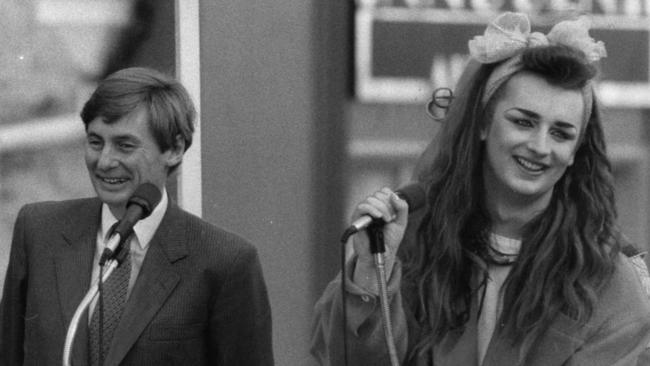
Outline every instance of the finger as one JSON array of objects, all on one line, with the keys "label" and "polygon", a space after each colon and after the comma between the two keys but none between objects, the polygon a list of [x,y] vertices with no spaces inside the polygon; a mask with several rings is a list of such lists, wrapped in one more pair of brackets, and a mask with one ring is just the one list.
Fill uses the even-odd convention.
[{"label": "finger", "polygon": [[390,201],[392,206],[396,212],[396,217],[395,221],[400,224],[405,225],[408,219],[408,211],[409,207],[407,202],[398,196],[397,194],[393,193],[390,198]]},{"label": "finger", "polygon": [[393,190],[387,187],[383,187],[378,193],[380,192],[384,194],[389,197],[389,196],[393,194],[394,192]]},{"label": "finger", "polygon": [[367,202],[372,205],[379,210],[382,214],[381,218],[385,221],[388,222],[392,221],[396,217],[395,212],[391,205],[389,197],[385,197],[379,198],[376,196],[372,196],[367,199]]},{"label": "finger", "polygon": [[374,218],[379,219],[383,218],[383,214],[381,210],[380,210],[372,204],[368,203],[367,200],[358,205],[353,216],[353,221],[361,217],[361,216],[368,215]]}]

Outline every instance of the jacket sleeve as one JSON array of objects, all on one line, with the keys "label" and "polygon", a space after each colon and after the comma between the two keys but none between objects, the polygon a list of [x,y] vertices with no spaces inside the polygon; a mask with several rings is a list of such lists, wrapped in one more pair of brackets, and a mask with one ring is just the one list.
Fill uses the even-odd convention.
[{"label": "jacket sleeve", "polygon": [[0,302],[0,365],[22,365],[24,358],[23,350],[24,334],[25,329],[24,324],[26,305],[27,272],[26,255],[24,245],[24,218],[26,209],[24,207],[19,213],[14,228],[10,252],[10,258],[4,284],[2,299]]},{"label": "jacket sleeve", "polygon": [[[371,366],[391,365],[385,340],[379,298],[362,288],[354,284],[352,278],[356,257],[346,264],[345,290],[346,294],[347,324],[343,325],[341,282],[341,273],[336,277],[327,287],[315,306],[314,317],[312,321],[311,352],[320,365],[345,365],[345,352],[343,330],[347,336],[347,365]],[[401,264],[397,260],[388,283],[388,293],[390,309],[390,314],[398,357],[403,362],[408,346],[408,329],[400,291],[401,279]]]},{"label": "jacket sleeve", "polygon": [[572,358],[568,366],[588,365],[593,366],[635,366],[640,365],[639,358],[646,349],[647,344],[650,339],[650,318],[632,320],[625,324],[613,324],[604,328],[593,338],[588,341]]},{"label": "jacket sleeve", "polygon": [[209,339],[210,345],[210,364],[227,365],[273,365],[271,311],[266,287],[263,277],[262,270],[256,250],[250,246],[245,246],[232,261],[232,265],[213,306],[211,319]]},{"label": "jacket sleeve", "polygon": [[630,262],[628,258],[624,258],[617,267],[617,272],[601,300],[601,307],[607,315],[596,330],[573,356],[568,364],[570,366],[584,365],[603,366],[632,366],[641,365],[640,358],[647,349],[650,339],[650,301],[646,292],[642,285],[642,280],[636,271],[635,262]]}]

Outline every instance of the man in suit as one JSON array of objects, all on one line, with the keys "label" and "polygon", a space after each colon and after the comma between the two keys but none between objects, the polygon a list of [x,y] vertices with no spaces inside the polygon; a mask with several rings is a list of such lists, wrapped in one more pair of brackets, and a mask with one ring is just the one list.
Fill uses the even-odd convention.
[{"label": "man in suit", "polygon": [[[99,276],[99,256],[111,234],[110,229],[125,213],[127,202],[139,185],[146,182],[155,184],[162,191],[162,199],[149,216],[135,224],[134,233],[127,242],[129,256],[111,276],[124,267],[123,294],[114,332],[100,327],[113,315],[104,314],[103,323],[98,323],[98,302],[94,300],[81,322],[71,353],[71,365],[95,365],[102,361],[104,365],[272,365],[271,330],[271,315],[266,288],[255,248],[240,237],[222,230],[182,210],[167,196],[165,185],[167,178],[180,164],[184,153],[192,142],[194,107],[185,89],[176,81],[150,69],[132,68],[116,72],[101,82],[81,112],[87,135],[85,156],[88,172],[98,197],[67,201],[30,204],[22,208],[15,224],[10,258],[0,310],[0,365],[54,365],[62,363],[64,342],[69,324],[78,305],[91,285]],[[93,336],[100,328],[105,330],[99,340]],[[113,301],[107,297],[102,304]]]}]

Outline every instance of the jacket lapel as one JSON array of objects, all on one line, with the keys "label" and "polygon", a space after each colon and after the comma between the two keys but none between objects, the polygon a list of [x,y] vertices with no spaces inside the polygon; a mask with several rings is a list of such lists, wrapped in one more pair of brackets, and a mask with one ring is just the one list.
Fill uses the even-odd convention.
[{"label": "jacket lapel", "polygon": [[[535,342],[533,353],[527,361],[526,365],[533,366],[560,366],[565,364],[566,362],[584,342],[586,335],[586,331],[587,327],[579,327],[576,321],[563,314],[559,314],[550,326],[541,339]],[[513,347],[510,341],[500,334],[500,329],[497,328],[488,348],[483,365],[484,366],[514,365],[518,364],[519,358],[519,347]]]},{"label": "jacket lapel", "polygon": [[[590,327],[586,326],[581,326],[572,318],[560,313],[552,323],[542,338],[535,343],[533,353],[525,366],[561,366],[583,345]],[[449,332],[428,356],[432,356],[433,364],[438,366],[473,365],[478,365],[477,332],[477,318],[478,304],[475,295],[472,300],[470,318],[463,328]],[[501,333],[501,329],[497,326],[489,343],[483,362],[481,366],[517,365],[519,358],[519,347],[513,347],[510,341]],[[420,366],[431,364],[428,357],[420,356],[409,364]],[[409,332],[410,339],[419,339],[422,335],[418,333],[415,337]]]},{"label": "jacket lapel", "polygon": [[152,239],[142,267],[130,296],[126,303],[124,312],[115,332],[110,349],[106,357],[105,363],[109,365],[120,363],[154,317],[158,310],[162,306],[173,291],[180,279],[180,275],[175,271],[173,263],[187,256],[185,227],[182,223],[182,211],[170,200],[168,209],[156,233]]},{"label": "jacket lapel", "polygon": [[[62,314],[63,323],[67,330],[75,312],[90,286],[91,272],[101,207],[101,202],[96,199],[85,201],[77,210],[72,210],[64,224],[62,230],[63,244],[56,246],[56,252],[54,256],[56,280]],[[82,316],[79,321],[71,356],[74,365],[85,364],[87,359],[87,342],[83,341],[87,338],[87,316]]]},{"label": "jacket lapel", "polygon": [[434,349],[434,365],[446,366],[463,365],[477,365],[478,358],[477,353],[477,307],[476,302],[473,299],[470,310],[470,318],[463,328],[451,331],[443,339]]}]

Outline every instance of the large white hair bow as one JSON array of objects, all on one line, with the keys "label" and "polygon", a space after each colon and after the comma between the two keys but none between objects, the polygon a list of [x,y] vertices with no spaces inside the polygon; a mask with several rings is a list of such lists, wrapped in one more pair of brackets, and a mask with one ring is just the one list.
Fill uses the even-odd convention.
[{"label": "large white hair bow", "polygon": [[528,17],[521,13],[506,12],[497,17],[494,21],[490,23],[482,36],[476,36],[468,43],[470,54],[473,58],[482,63],[493,63],[510,58],[520,53],[526,48],[554,44],[559,44],[575,48],[583,52],[589,62],[595,62],[607,55],[603,41],[596,41],[589,36],[590,21],[586,16],[582,16],[576,20],[568,21],[563,21],[555,25],[547,35],[537,32],[531,33],[531,26]]}]

